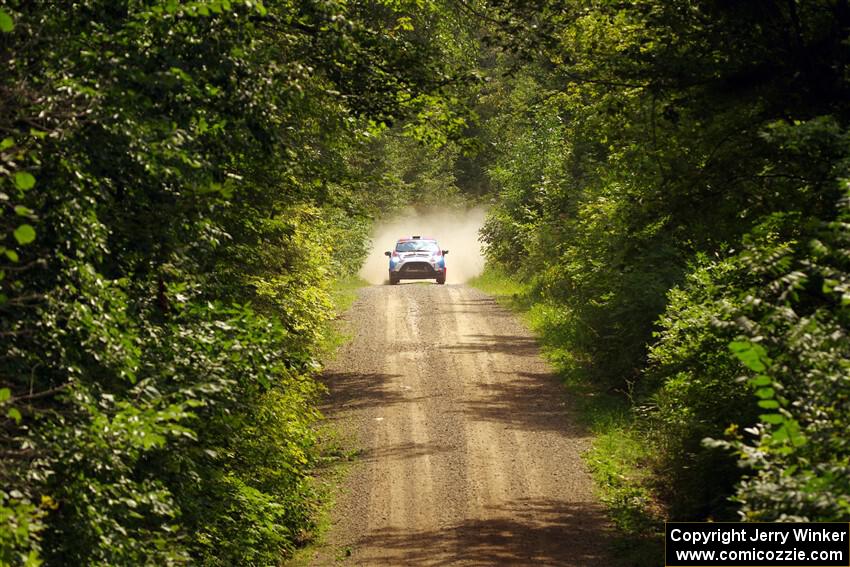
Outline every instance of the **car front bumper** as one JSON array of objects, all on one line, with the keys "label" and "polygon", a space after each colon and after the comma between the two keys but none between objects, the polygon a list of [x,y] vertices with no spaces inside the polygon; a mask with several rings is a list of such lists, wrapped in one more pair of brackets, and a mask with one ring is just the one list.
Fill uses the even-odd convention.
[{"label": "car front bumper", "polygon": [[429,279],[436,278],[445,274],[446,270],[445,265],[442,265],[438,262],[430,262],[419,260],[411,260],[397,263],[390,267],[390,273],[394,275],[399,279]]}]

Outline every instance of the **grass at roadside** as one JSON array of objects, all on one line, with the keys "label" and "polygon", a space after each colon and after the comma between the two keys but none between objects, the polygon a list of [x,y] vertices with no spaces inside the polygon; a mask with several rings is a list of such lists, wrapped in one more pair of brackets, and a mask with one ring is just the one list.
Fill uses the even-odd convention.
[{"label": "grass at roadside", "polygon": [[357,291],[361,288],[370,284],[361,278],[356,276],[335,280],[329,292],[335,318],[326,325],[320,345],[323,362],[332,360],[338,348],[350,339],[348,331],[341,323],[341,315],[352,306],[357,297]]},{"label": "grass at roadside", "polygon": [[527,319],[527,314],[531,306],[530,296],[528,287],[520,282],[495,269],[487,268],[478,276],[477,276],[466,283],[481,290],[495,298],[497,302],[511,308]]},{"label": "grass at roadside", "polygon": [[599,495],[620,535],[615,552],[625,565],[657,565],[663,554],[663,542],[659,534],[662,514],[650,488],[652,479],[646,465],[651,449],[634,426],[634,420],[629,401],[623,396],[607,392],[585,379],[576,370],[576,356],[565,348],[564,334],[571,324],[567,314],[535,300],[529,286],[506,274],[488,267],[483,273],[467,283],[492,296],[501,304],[515,311],[528,326],[540,339],[543,352],[559,373],[575,404],[580,421],[594,436],[592,447],[584,456],[593,476]]},{"label": "grass at roadside", "polygon": [[[318,462],[313,472],[314,488],[318,495],[319,505],[314,515],[315,527],[307,538],[308,542],[283,564],[287,567],[305,567],[310,564],[316,549],[323,545],[331,524],[331,513],[338,497],[340,488],[349,471],[357,451],[352,440],[343,438],[342,433],[327,423],[323,422],[316,427]],[[335,316],[325,327],[320,347],[323,364],[333,360],[339,348],[349,340],[351,336],[341,317],[351,306],[357,298],[359,289],[370,284],[358,276],[335,281],[329,292]],[[344,549],[340,553],[344,555]]]},{"label": "grass at roadside", "polygon": [[[282,563],[286,567],[305,567],[311,564],[317,550],[326,544],[326,538],[331,526],[332,512],[340,494],[341,487],[350,470],[351,466],[355,460],[357,451],[352,448],[352,441],[341,438],[339,431],[325,423],[318,427],[317,435],[319,439],[319,461],[314,471],[314,488],[318,495],[319,505],[314,514],[315,525],[306,545],[295,552],[292,557]],[[337,550],[342,556],[346,550]]]},{"label": "grass at roadside", "polygon": [[370,285],[367,281],[357,276],[353,276],[342,279],[335,280],[330,292],[334,310],[337,314],[341,314],[349,308],[353,304],[357,297],[357,293],[360,288]]}]

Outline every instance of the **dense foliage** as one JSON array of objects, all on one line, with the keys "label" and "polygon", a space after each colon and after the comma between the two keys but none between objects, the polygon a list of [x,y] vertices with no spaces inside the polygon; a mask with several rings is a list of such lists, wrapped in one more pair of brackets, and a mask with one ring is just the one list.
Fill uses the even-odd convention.
[{"label": "dense foliage", "polygon": [[850,160],[849,52],[850,4],[841,0],[728,2],[642,0],[630,3],[577,1],[538,4],[508,1],[493,3],[487,15],[503,47],[492,65],[495,77],[480,102],[492,108],[482,130],[493,149],[484,167],[499,196],[484,231],[491,263],[522,274],[551,315],[543,330],[559,347],[557,360],[564,370],[631,399],[641,436],[652,441],[649,457],[657,490],[674,518],[721,518],[838,520],[850,518],[846,432],[850,426],[848,347],[848,250],[846,210]]},{"label": "dense foliage", "polygon": [[407,115],[414,136],[451,138],[464,122],[448,93],[461,86],[450,52],[428,32],[454,26],[450,13],[426,3],[262,2],[258,0],[37,2],[9,0],[0,4],[0,47],[6,68],[0,89],[2,264],[0,268],[0,408],[3,412],[0,433],[0,564],[157,565],[191,562],[219,565],[274,564],[309,536],[316,504],[308,474],[316,456],[313,427],[317,347],[332,312],[327,291],[333,277],[354,272],[363,255],[369,217],[398,198],[391,182],[371,187],[375,173],[366,164],[376,136],[393,120]]}]

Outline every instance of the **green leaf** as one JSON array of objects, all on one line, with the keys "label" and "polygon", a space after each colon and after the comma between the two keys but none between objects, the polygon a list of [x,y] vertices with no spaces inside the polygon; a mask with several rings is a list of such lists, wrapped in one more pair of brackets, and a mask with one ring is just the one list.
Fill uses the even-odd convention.
[{"label": "green leaf", "polygon": [[4,252],[8,259],[16,264],[19,260],[19,256],[16,251],[7,249]]},{"label": "green leaf", "polygon": [[11,138],[4,138],[0,144],[0,150],[5,150],[10,148],[14,146],[15,144],[14,140]]},{"label": "green leaf", "polygon": [[755,392],[758,397],[764,399],[769,399],[773,398],[775,394],[775,389],[768,387],[764,388],[760,388]]},{"label": "green leaf", "polygon": [[11,396],[11,390],[8,388],[0,388],[0,403],[4,402],[10,398]]},{"label": "green leaf", "polygon": [[20,412],[17,408],[10,408],[7,413],[7,417],[14,419],[17,424],[21,424],[20,423],[22,419],[22,416]]},{"label": "green leaf", "polygon": [[765,423],[770,424],[779,424],[784,422],[786,418],[782,415],[777,413],[770,414],[762,414],[758,417]]},{"label": "green leaf", "polygon": [[758,406],[764,409],[776,409],[780,407],[780,404],[775,400],[769,399],[771,400],[761,400],[758,402]]},{"label": "green leaf", "polygon": [[788,428],[783,425],[776,429],[771,435],[771,440],[775,442],[783,442],[789,440],[790,436],[789,433]]},{"label": "green leaf", "polygon": [[14,29],[14,22],[11,17],[4,9],[0,8],[0,31],[8,33]]},{"label": "green leaf", "polygon": [[21,205],[17,205],[14,209],[16,214],[20,216],[26,216],[31,215],[33,211],[30,209],[26,207]]},{"label": "green leaf", "polygon": [[821,257],[825,256],[829,254],[829,250],[827,246],[821,241],[817,239],[812,239],[810,242],[810,248],[814,257]]},{"label": "green leaf", "polygon": [[748,368],[757,372],[763,372],[766,368],[765,364],[761,361],[768,361],[765,350],[760,345],[752,343],[748,341],[733,341],[729,344],[729,348],[740,361]]},{"label": "green leaf", "polygon": [[750,384],[757,387],[766,386],[770,385],[772,383],[772,379],[768,376],[763,374],[761,374],[754,377],[749,380]]},{"label": "green leaf", "polygon": [[17,187],[22,190],[26,190],[30,189],[34,186],[36,181],[33,175],[27,172],[20,171],[15,174],[14,182]]},{"label": "green leaf", "polygon": [[31,225],[27,224],[23,224],[18,227],[13,233],[15,238],[20,245],[25,245],[31,243],[35,239],[36,233],[34,229]]}]

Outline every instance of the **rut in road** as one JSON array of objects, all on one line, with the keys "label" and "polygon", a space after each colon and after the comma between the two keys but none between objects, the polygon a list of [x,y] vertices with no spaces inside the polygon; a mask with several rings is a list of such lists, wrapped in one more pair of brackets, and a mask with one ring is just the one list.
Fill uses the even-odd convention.
[{"label": "rut in road", "polygon": [[348,314],[354,336],[324,373],[331,395],[325,411],[341,430],[354,432],[363,453],[348,478],[335,508],[327,543],[313,558],[314,565],[335,565],[342,556],[349,565],[605,565],[609,530],[579,454],[588,447],[587,435],[574,425],[563,389],[540,357],[534,338],[505,310],[484,294],[467,286],[410,285],[366,287]]}]

